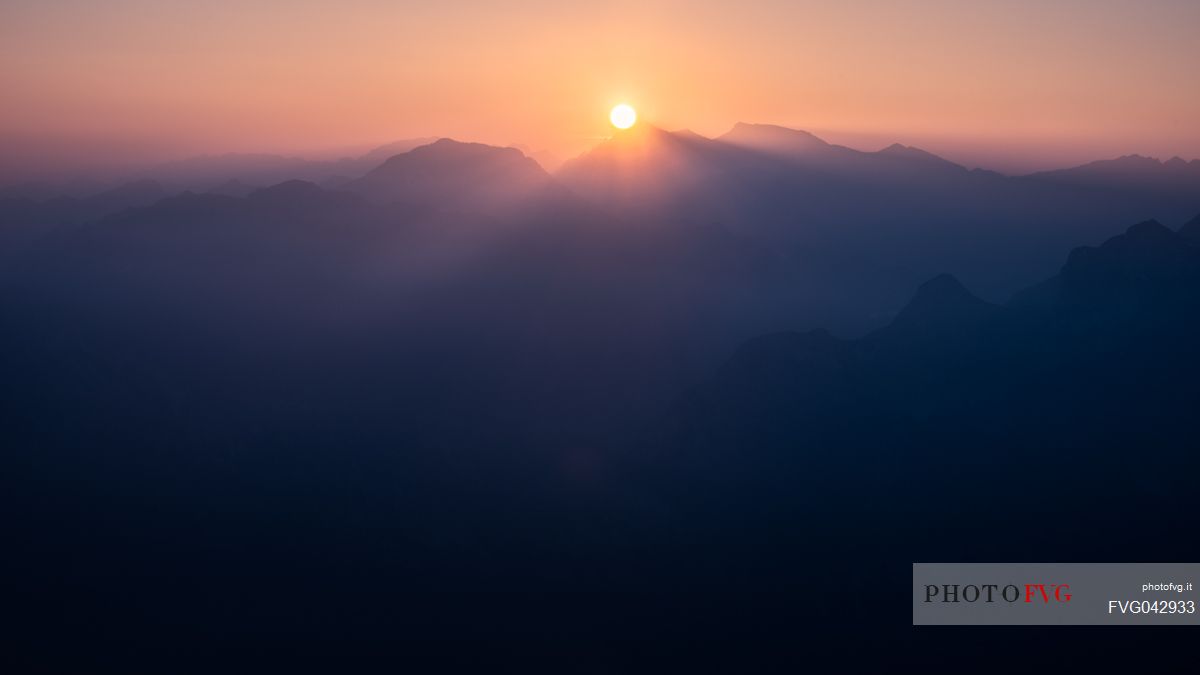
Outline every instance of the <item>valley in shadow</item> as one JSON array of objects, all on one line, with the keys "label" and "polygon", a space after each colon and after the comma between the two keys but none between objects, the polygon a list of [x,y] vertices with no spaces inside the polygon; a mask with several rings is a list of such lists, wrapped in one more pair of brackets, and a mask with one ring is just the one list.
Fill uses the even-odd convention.
[{"label": "valley in shadow", "polygon": [[[740,125],[718,139],[640,126],[549,173],[519,150],[442,140],[286,175],[268,185],[183,162],[131,184],[84,196],[9,196],[0,203],[0,391],[7,579],[17,579],[18,639],[35,651],[78,638],[80,663],[155,653],[266,654],[276,647],[344,663],[409,645],[438,650],[463,641],[502,651],[535,645],[548,660],[586,653],[600,668],[647,662],[657,647],[687,649],[687,662],[841,663],[880,668],[922,661],[928,641],[911,633],[907,596],[911,561],[1194,559],[1194,410],[1200,397],[1200,163],[1130,157],[1019,178],[965,168],[911,147],[859,152],[780,126]],[[1112,639],[1113,658],[1131,658],[1157,638],[1137,630]],[[996,647],[1003,636],[968,635],[952,654]],[[223,189],[176,188],[186,172]],[[1062,632],[1065,644],[1085,645],[1082,633]]]}]

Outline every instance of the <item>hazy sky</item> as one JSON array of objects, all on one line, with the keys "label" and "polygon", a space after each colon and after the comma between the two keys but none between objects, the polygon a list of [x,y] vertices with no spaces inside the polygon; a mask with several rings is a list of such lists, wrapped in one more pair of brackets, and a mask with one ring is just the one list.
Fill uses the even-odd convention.
[{"label": "hazy sky", "polygon": [[45,164],[89,160],[136,162],[207,151],[327,152],[408,137],[447,136],[574,155],[608,134],[607,109],[626,100],[650,123],[716,136],[740,120],[801,127],[853,146],[872,150],[894,141],[915,144],[968,164],[1015,170],[1130,153],[1200,158],[1200,2],[1193,0],[1100,0],[861,2],[750,1],[610,2],[443,0],[438,2],[278,0],[0,0],[0,143],[8,163]]}]

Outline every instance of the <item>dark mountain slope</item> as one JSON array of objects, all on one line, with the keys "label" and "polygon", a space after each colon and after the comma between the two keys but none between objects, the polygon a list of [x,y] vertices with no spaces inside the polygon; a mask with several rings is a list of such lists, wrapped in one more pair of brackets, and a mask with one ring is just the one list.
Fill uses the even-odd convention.
[{"label": "dark mountain slope", "polygon": [[1182,226],[1179,231],[1180,235],[1193,242],[1200,242],[1200,213]]},{"label": "dark mountain slope", "polygon": [[[446,626],[469,626],[491,640],[548,628],[568,637],[597,626],[658,639],[664,630],[688,640],[733,629],[825,636],[832,626],[854,625],[847,650],[869,639],[889,661],[910,636],[902,593],[912,559],[1120,559],[1134,549],[1191,560],[1198,551],[1188,538],[1195,502],[1192,422],[1199,383],[1191,243],[1151,223],[1070,258],[1040,307],[996,306],[969,294],[954,276],[936,276],[908,298],[888,326],[859,339],[839,339],[825,332],[777,333],[747,343],[707,382],[689,392],[664,430],[645,440],[643,421],[696,372],[695,356],[764,326],[810,325],[816,307],[863,298],[958,253],[999,268],[1001,261],[970,254],[992,246],[983,221],[920,220],[929,213],[894,186],[851,208],[883,214],[881,221],[834,222],[824,229],[772,209],[782,203],[819,211],[846,196],[823,194],[841,178],[822,178],[797,162],[684,134],[657,137],[669,156],[733,182],[712,204],[729,195],[813,198],[754,206],[763,209],[743,230],[698,219],[639,221],[570,198],[536,198],[515,210],[464,214],[453,170],[430,173],[446,188],[444,203],[376,203],[363,195],[289,181],[244,197],[182,194],[98,220],[54,230],[0,282],[4,503],[21,516],[6,529],[8,578],[21,579],[29,627],[65,608],[96,631],[159,638],[318,634],[354,646],[366,636],[445,634]],[[475,606],[456,604],[429,591],[489,591],[502,597],[482,620]],[[946,174],[961,188],[992,184],[954,169],[902,179],[935,188]],[[570,606],[564,615],[529,600],[550,595]],[[812,579],[872,579],[855,587],[814,585]],[[1041,215],[1022,237],[1048,223],[1057,228],[1059,211]],[[962,239],[930,237],[948,226],[963,231]],[[479,151],[505,168],[513,154]],[[186,607],[168,626],[161,607]]]},{"label": "dark mountain slope", "polygon": [[[1137,224],[1098,247],[1075,249],[1058,277],[1018,297],[1008,308],[991,305],[972,297],[953,278],[942,276],[927,283],[889,326],[852,342],[821,338],[825,345],[836,344],[837,368],[825,367],[831,349],[813,350],[813,334],[780,335],[748,342],[715,377],[688,397],[669,426],[681,433],[680,448],[705,447],[708,453],[721,452],[746,475],[745,465],[770,459],[772,483],[789,460],[807,466],[814,452],[848,471],[865,447],[907,447],[910,456],[896,471],[917,482],[932,462],[988,464],[995,474],[981,490],[1000,490],[1006,477],[1016,480],[1020,459],[1042,452],[1041,462],[1072,465],[1098,482],[1118,479],[1114,471],[1130,449],[1121,444],[1140,433],[1150,433],[1138,451],[1163,461],[1200,462],[1184,449],[1190,445],[1186,410],[1200,395],[1200,362],[1193,347],[1200,335],[1200,250],[1189,240],[1152,221]],[[1102,499],[1102,482],[1080,483],[1068,493],[1091,500]],[[847,431],[846,419],[861,421]]]}]

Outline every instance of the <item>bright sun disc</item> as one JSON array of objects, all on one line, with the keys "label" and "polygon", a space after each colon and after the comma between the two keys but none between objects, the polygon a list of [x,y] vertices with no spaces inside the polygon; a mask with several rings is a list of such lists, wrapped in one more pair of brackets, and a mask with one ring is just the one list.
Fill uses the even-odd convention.
[{"label": "bright sun disc", "polygon": [[626,104],[619,104],[613,108],[610,114],[610,120],[614,127],[621,129],[627,129],[631,127],[636,123],[637,117],[636,111],[630,106]]}]

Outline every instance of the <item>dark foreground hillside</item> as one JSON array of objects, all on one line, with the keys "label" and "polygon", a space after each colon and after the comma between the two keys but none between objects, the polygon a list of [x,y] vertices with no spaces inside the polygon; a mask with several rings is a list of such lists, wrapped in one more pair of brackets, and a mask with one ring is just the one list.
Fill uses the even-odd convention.
[{"label": "dark foreground hillside", "polygon": [[[908,626],[909,564],[916,560],[1193,560],[1197,557],[1194,420],[1200,385],[1200,254],[1193,223],[1178,232],[1147,221],[1098,246],[1075,249],[1058,275],[998,306],[978,299],[949,275],[928,280],[888,326],[855,340],[818,332],[772,334],[748,342],[712,376],[647,417],[628,372],[670,367],[633,349],[663,342],[616,338],[653,329],[665,296],[651,294],[640,324],[609,325],[611,302],[634,295],[585,283],[631,252],[609,238],[608,258],[556,227],[558,210],[518,220],[533,241],[556,232],[555,255],[576,245],[597,270],[564,269],[549,288],[528,256],[490,257],[476,282],[447,285],[409,302],[354,306],[386,266],[345,273],[345,261],[431,250],[429,233],[416,227],[378,238],[395,213],[346,194],[290,184],[244,199],[195,195],[155,206],[193,214],[164,236],[161,214],[142,211],[108,223],[123,239],[68,235],[6,284],[1,336],[5,578],[11,581],[12,652],[22,665],[72,663],[86,671],[153,659],[169,670],[400,669],[435,658],[438,672],[506,657],[567,672],[815,667],[940,670],[983,652],[993,656],[970,671],[1009,667],[1035,649],[1062,664],[1071,653],[1118,662],[1171,643],[1175,631],[1112,633],[1101,647],[1086,631],[962,633],[950,646]],[[357,215],[330,249],[323,209]],[[275,248],[272,217],[289,224],[288,248]],[[479,296],[482,281],[504,278],[510,283]],[[555,209],[588,212],[565,196]],[[476,226],[513,227],[499,217]],[[216,218],[229,230],[202,228]]]}]

